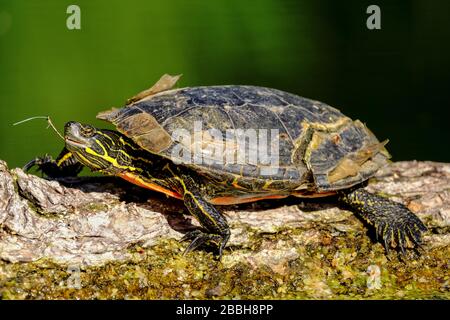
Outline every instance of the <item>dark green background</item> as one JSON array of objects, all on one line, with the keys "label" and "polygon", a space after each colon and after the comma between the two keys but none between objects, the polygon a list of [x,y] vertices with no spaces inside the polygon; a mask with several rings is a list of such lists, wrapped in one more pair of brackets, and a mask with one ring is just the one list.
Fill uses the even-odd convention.
[{"label": "dark green background", "polygon": [[[158,1],[30,0],[0,0],[0,158],[7,160],[11,166],[20,166],[33,157],[47,152],[57,155],[63,142],[40,120],[13,127],[12,123],[34,115],[50,115],[60,129],[67,120],[76,120],[106,126],[95,119],[96,112],[114,106],[119,106],[129,97],[151,85],[164,73],[184,74],[180,86],[224,84],[249,84],[273,87],[323,101],[339,108],[347,115],[365,121],[381,140],[390,139],[389,148],[395,160],[417,159],[421,160],[450,161],[449,139],[450,39],[449,7],[445,1],[285,1],[275,0],[245,1],[241,0],[213,1],[188,0]],[[371,31],[366,28],[366,9],[369,4],[380,5],[382,13],[382,30]],[[66,9],[69,4],[78,4],[81,8],[82,30],[71,31],[66,28]]]}]

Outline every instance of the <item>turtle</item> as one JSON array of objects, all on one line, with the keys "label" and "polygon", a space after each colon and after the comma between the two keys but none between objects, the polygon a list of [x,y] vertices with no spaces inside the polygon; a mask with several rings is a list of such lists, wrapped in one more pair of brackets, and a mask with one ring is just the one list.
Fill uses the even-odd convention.
[{"label": "turtle", "polygon": [[88,124],[72,121],[66,123],[64,129],[65,147],[55,160],[50,155],[34,158],[23,167],[27,171],[34,167],[50,178],[76,176],[85,166],[96,172],[120,177],[138,186],[159,192],[183,202],[189,213],[197,219],[202,227],[185,233],[181,240],[190,242],[184,253],[200,248],[212,249],[220,258],[230,237],[230,228],[219,206],[290,197],[324,197],[331,196],[351,210],[371,227],[387,252],[392,248],[404,254],[410,249],[421,249],[422,236],[427,229],[421,220],[403,204],[391,200],[383,195],[368,192],[365,187],[378,170],[389,163],[390,155],[385,147],[387,140],[380,142],[363,122],[351,119],[327,104],[276,89],[246,85],[224,85],[174,88],[179,77],[166,74],[150,88],[129,99],[123,107],[100,112],[96,117],[114,125],[116,130],[96,128]]}]

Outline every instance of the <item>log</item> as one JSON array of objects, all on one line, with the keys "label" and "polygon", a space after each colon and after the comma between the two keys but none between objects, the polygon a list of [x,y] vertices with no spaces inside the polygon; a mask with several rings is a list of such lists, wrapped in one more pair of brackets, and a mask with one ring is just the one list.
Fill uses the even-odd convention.
[{"label": "log", "polygon": [[[216,261],[211,253],[197,251],[181,256],[187,244],[178,242],[185,232],[197,226],[180,201],[140,188],[114,177],[79,177],[50,180],[25,173],[20,168],[9,169],[4,161],[0,161],[0,260],[0,285],[17,276],[14,265],[52,266],[61,270],[74,265],[84,270],[104,270],[107,266],[146,265],[139,269],[148,277],[147,271],[164,278],[164,270],[158,270],[158,266],[166,270],[176,261],[185,272],[181,284],[197,277],[191,266],[210,268],[223,277],[223,281],[208,279],[196,282],[200,289],[183,289],[160,290],[167,287],[161,277],[155,291],[151,291],[152,284],[147,283],[147,289],[135,295],[140,298],[202,298],[206,297],[263,298],[321,298],[357,296],[393,297],[449,297],[450,225],[450,164],[431,162],[397,162],[379,171],[366,188],[372,192],[379,192],[407,205],[410,210],[417,214],[429,229],[425,235],[422,256],[409,255],[403,258],[393,251],[387,258],[381,245],[375,242],[369,228],[349,211],[336,205],[332,198],[316,199],[290,199],[267,201],[237,206],[220,207],[230,224],[232,235],[221,262]],[[246,275],[254,284],[246,284],[244,280],[230,289],[236,270],[250,272],[254,276]],[[271,279],[272,289],[264,289],[255,283],[263,274]],[[84,297],[94,297],[88,293],[96,281],[90,279],[85,282]],[[32,294],[31,289],[18,295],[8,292],[9,297],[40,297]],[[64,291],[60,288],[46,297],[56,297]],[[385,274],[396,276],[395,282]],[[406,282],[398,278],[399,271]],[[350,286],[360,288],[355,293]],[[424,268],[428,268],[428,273],[422,274]],[[413,284],[413,290],[404,287]],[[115,296],[122,297],[120,289]],[[386,289],[389,282],[391,290]]]}]

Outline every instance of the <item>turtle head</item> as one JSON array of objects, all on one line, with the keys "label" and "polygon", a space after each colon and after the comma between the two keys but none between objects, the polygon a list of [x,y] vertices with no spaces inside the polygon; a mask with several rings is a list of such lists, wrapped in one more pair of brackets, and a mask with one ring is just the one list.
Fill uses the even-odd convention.
[{"label": "turtle head", "polygon": [[86,124],[82,124],[78,122],[71,121],[66,123],[64,130],[64,135],[66,146],[70,151],[74,152],[78,151],[83,150],[88,147],[91,148],[95,148],[96,143],[97,139],[101,139],[97,129],[90,125]]},{"label": "turtle head", "polygon": [[95,171],[101,171],[113,174],[121,169],[125,169],[131,162],[130,156],[125,151],[125,141],[118,132],[104,129],[98,129],[90,125],[72,121],[66,123],[64,131],[65,144],[67,149],[72,152],[79,162]]}]

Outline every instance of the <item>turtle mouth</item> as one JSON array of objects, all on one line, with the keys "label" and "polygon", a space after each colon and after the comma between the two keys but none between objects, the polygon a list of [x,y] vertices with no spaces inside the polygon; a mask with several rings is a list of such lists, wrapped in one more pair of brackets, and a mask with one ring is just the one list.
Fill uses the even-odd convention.
[{"label": "turtle mouth", "polygon": [[88,146],[82,142],[69,137],[65,137],[65,141],[68,145],[80,148],[85,148]]}]

